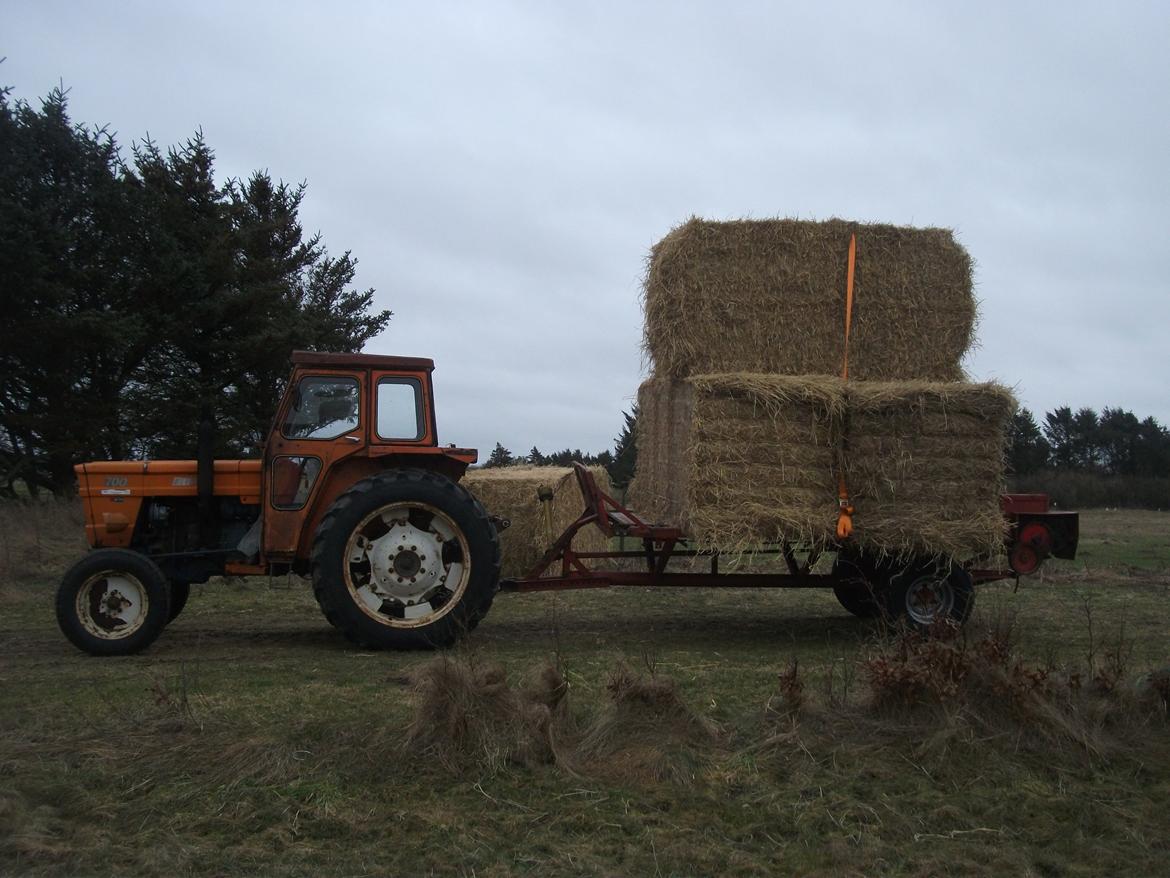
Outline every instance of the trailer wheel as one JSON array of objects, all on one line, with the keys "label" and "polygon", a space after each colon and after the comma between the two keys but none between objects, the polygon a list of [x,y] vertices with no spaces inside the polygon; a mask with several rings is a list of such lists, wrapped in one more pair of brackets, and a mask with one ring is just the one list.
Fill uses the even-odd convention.
[{"label": "trailer wheel", "polygon": [[881,605],[877,599],[875,593],[862,585],[845,586],[836,584],[833,588],[834,594],[842,607],[853,615],[864,619],[875,618],[881,614]]},{"label": "trailer wheel", "polygon": [[93,655],[104,656],[133,654],[149,646],[159,635],[169,621],[171,609],[171,588],[164,574],[151,559],[132,551],[121,549],[99,549],[89,553],[70,568],[63,577],[56,596],[56,613],[59,627],[68,640],[80,649]]},{"label": "trailer wheel", "polygon": [[188,600],[190,592],[190,583],[179,581],[170,581],[170,610],[168,620],[168,624],[176,619],[180,614],[184,608]]},{"label": "trailer wheel", "polygon": [[322,520],[314,539],[312,565],[313,591],[328,621],[353,641],[370,648],[418,649],[449,646],[478,623],[490,608],[498,582],[500,559],[499,541],[483,507],[465,488],[438,474],[410,469],[390,471],[362,480],[340,496]]},{"label": "trailer wheel", "polygon": [[859,618],[874,618],[880,616],[883,610],[882,602],[889,585],[890,571],[874,558],[866,555],[856,555],[839,552],[831,573],[837,582],[833,587],[834,594],[843,608]]},{"label": "trailer wheel", "polygon": [[903,620],[913,627],[926,628],[945,617],[962,626],[969,617],[974,605],[974,592],[972,578],[968,572],[953,562],[913,563],[891,578],[885,606],[892,620]]}]

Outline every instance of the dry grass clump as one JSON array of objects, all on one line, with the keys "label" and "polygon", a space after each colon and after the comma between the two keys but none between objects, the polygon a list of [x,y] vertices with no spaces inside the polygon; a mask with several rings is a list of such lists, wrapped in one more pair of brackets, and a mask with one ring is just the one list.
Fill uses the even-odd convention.
[{"label": "dry grass clump", "polygon": [[610,676],[606,686],[607,702],[579,740],[575,749],[577,764],[582,772],[624,781],[689,783],[694,780],[705,759],[720,739],[720,731],[714,723],[696,713],[682,698],[674,680],[652,673],[640,675],[621,662]]},{"label": "dry grass clump", "polygon": [[61,854],[65,848],[61,841],[64,824],[56,808],[46,804],[36,804],[15,788],[0,788],[0,855],[15,857],[24,860],[51,859]]},{"label": "dry grass clump", "polygon": [[730,553],[784,540],[820,546],[835,539],[839,474],[844,466],[847,486],[855,506],[854,537],[859,545],[882,555],[941,555],[967,559],[995,552],[1002,542],[1004,524],[998,501],[1003,482],[1005,425],[1015,406],[1011,393],[1000,385],[923,382],[846,382],[830,376],[791,376],[740,373],[693,376],[685,379],[651,378],[639,391],[638,466],[629,501],[636,510],[657,521],[680,524],[698,545]]},{"label": "dry grass clump", "polygon": [[780,219],[715,222],[693,218],[674,229],[652,249],[644,289],[645,348],[658,374],[680,376],[693,374],[743,371],[804,375],[840,373],[842,359],[846,265],[850,234],[857,233],[855,295],[849,357],[851,376],[860,380],[919,379],[961,381],[960,360],[972,343],[976,313],[969,256],[947,229],[920,229],[833,219],[823,222]]},{"label": "dry grass clump", "polygon": [[560,762],[553,720],[563,719],[567,684],[555,668],[544,667],[530,687],[517,689],[509,685],[503,666],[497,663],[480,663],[442,656],[422,666],[411,674],[415,698],[414,715],[406,731],[405,749],[433,758],[450,770],[460,770],[474,764],[496,771],[507,765],[528,766]]},{"label": "dry grass clump", "polygon": [[572,774],[638,783],[689,782],[720,737],[719,728],[686,705],[672,679],[655,674],[639,675],[621,662],[607,679],[605,704],[585,723],[571,715],[566,697],[568,685],[560,671],[546,663],[522,687],[510,687],[504,668],[496,663],[479,664],[471,656],[437,658],[410,674],[414,694],[413,715],[405,734],[405,749],[434,760],[447,770],[463,771],[476,766],[494,772],[511,765],[553,765]]},{"label": "dry grass clump", "polygon": [[[502,575],[506,577],[523,577],[540,559],[563,530],[583,513],[584,504],[572,468],[563,467],[514,466],[468,470],[462,482],[477,496],[491,514],[511,520],[511,526],[501,533]],[[578,551],[604,551],[607,543],[601,531],[591,527],[581,530],[574,544]],[[610,492],[609,474],[603,467],[589,467],[602,491]],[[551,491],[552,500],[542,502],[538,496],[542,490]]]},{"label": "dry grass clump", "polygon": [[56,579],[89,549],[85,539],[83,509],[78,499],[15,500],[0,501],[0,584],[28,580],[40,582],[48,579]]}]

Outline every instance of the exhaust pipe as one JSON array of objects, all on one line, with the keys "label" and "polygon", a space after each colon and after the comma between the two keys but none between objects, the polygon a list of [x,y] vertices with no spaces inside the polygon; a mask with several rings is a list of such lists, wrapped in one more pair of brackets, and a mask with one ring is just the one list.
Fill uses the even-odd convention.
[{"label": "exhaust pipe", "polygon": [[216,516],[214,506],[214,468],[215,424],[209,407],[205,406],[201,414],[197,439],[197,490],[200,548],[205,549],[214,547],[218,538]]}]

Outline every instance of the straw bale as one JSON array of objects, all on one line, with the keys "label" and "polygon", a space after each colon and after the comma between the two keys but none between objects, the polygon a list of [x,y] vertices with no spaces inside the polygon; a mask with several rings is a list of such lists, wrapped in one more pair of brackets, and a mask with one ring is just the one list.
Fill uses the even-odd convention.
[{"label": "straw bale", "polygon": [[820,501],[834,495],[834,462],[845,404],[841,380],[827,376],[795,377],[777,375],[711,374],[680,380],[652,377],[639,390],[638,454],[637,475],[630,489],[630,504],[639,514],[662,523],[680,524],[697,545],[728,551],[784,540],[824,542],[835,528],[835,508]]},{"label": "straw bale", "polygon": [[[540,559],[563,530],[582,513],[584,505],[572,468],[560,467],[512,466],[468,470],[462,483],[477,496],[491,514],[511,520],[511,526],[500,534],[502,557],[502,577],[519,577],[525,575]],[[596,528],[591,526],[580,530],[573,547],[581,551],[604,551],[607,545],[604,535]],[[610,492],[609,475],[603,467],[589,467],[603,492]],[[538,492],[543,488],[552,489],[553,499],[547,504],[539,501]]]},{"label": "straw bale", "polygon": [[782,219],[715,222],[694,218],[672,230],[650,253],[644,289],[644,346],[657,374],[679,377],[705,373],[756,372],[794,375],[839,374],[842,366],[847,252],[851,233],[857,233],[857,255],[849,354],[851,379],[962,381],[961,359],[972,343],[976,313],[969,256],[947,229],[855,223],[837,219],[819,222]]},{"label": "straw bale", "polygon": [[871,550],[897,555],[936,554],[965,559],[996,553],[1003,543],[1004,521],[999,502],[1004,483],[1004,455],[1008,421],[1016,405],[1012,392],[998,384],[906,382],[850,382],[848,388],[848,432],[842,454],[848,486],[857,512],[854,519],[858,541]]},{"label": "straw bale", "polygon": [[837,517],[838,476],[843,466],[854,507],[854,539],[865,549],[898,556],[943,554],[964,560],[994,551],[1002,539],[1003,521],[999,506],[1006,425],[1015,404],[1010,392],[998,384],[842,381],[833,377],[721,374],[677,380],[658,377],[645,382],[639,392],[638,469],[630,491],[630,504],[638,513],[662,523],[680,524],[697,545],[735,554],[753,546],[785,540],[821,545],[834,541]]}]

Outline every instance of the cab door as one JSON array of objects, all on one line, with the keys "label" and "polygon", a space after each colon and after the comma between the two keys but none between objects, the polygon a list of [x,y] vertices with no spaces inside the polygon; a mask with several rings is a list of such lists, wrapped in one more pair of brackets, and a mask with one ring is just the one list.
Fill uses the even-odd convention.
[{"label": "cab door", "polygon": [[364,375],[358,372],[320,370],[301,372],[286,398],[265,450],[263,517],[263,556],[265,561],[291,561],[295,553],[306,516],[324,481],[323,475],[338,461],[363,450],[367,442],[369,401],[363,396]]}]

